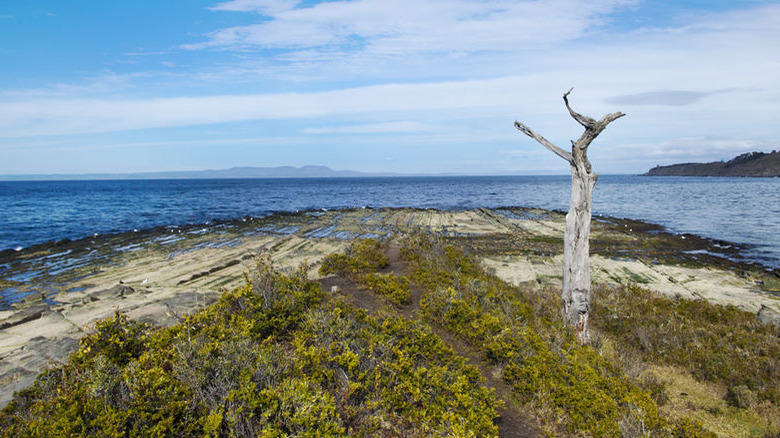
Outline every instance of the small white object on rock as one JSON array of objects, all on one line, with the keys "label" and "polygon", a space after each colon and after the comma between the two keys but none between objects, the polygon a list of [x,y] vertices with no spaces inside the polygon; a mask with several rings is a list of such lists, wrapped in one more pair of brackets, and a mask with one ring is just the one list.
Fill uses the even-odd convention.
[{"label": "small white object on rock", "polygon": [[334,285],[332,286],[331,287],[331,293],[338,293],[340,290],[339,286],[335,285]]}]

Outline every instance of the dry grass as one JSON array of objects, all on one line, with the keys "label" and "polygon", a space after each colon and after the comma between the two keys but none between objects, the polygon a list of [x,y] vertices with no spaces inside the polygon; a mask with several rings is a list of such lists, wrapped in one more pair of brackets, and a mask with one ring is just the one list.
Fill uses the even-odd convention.
[{"label": "dry grass", "polygon": [[725,385],[697,380],[682,368],[673,366],[651,365],[645,374],[661,381],[668,401],[661,406],[662,413],[671,418],[691,418],[700,422],[708,429],[723,437],[757,437],[770,436],[780,430],[780,407],[766,401],[748,409],[743,409],[731,406],[726,401],[727,389]]}]

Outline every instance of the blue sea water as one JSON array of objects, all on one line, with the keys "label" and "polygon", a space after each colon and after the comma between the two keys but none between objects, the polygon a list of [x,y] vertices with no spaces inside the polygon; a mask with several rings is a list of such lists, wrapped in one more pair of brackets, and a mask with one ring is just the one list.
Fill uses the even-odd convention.
[{"label": "blue sea water", "polygon": [[[264,216],[276,212],[357,207],[413,207],[447,209],[513,206],[568,210],[570,176],[497,176],[492,177],[397,177],[306,179],[227,179],[0,182],[0,249],[18,248],[48,241],[155,227],[200,223],[249,216]],[[663,225],[673,232],[690,233],[752,246],[745,255],[771,268],[780,268],[780,179],[755,178],[644,177],[623,175],[602,175],[595,187],[593,214],[643,220]]]}]

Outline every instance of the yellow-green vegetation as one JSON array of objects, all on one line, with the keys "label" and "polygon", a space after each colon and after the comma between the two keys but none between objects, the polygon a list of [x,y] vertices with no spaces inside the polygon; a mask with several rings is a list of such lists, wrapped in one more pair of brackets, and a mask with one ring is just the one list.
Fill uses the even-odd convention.
[{"label": "yellow-green vegetation", "polygon": [[[342,404],[348,423],[358,425],[376,435],[409,436],[467,436],[474,433],[481,436],[495,435],[497,431],[492,421],[498,404],[490,391],[479,385],[480,379],[478,371],[469,366],[436,336],[418,324],[398,317],[389,317],[379,321],[369,317],[364,312],[352,311],[343,306],[336,305],[309,314],[301,334],[293,341],[296,351],[297,364],[324,387],[330,387]],[[392,423],[394,427],[380,431],[385,423]]]},{"label": "yellow-green vegetation", "polygon": [[517,397],[532,408],[548,434],[605,437],[625,436],[698,437],[714,436],[695,421],[685,419],[677,421],[664,419],[650,393],[625,372],[620,361],[602,353],[596,346],[580,346],[561,319],[557,301],[553,295],[537,292],[521,293],[480,268],[478,261],[456,248],[433,238],[416,237],[408,241],[402,255],[413,265],[413,278],[425,288],[421,304],[423,314],[481,351],[484,357],[502,369],[504,379],[512,386]]},{"label": "yellow-green vegetation", "polygon": [[344,254],[332,254],[323,259],[319,272],[322,275],[340,274],[353,278],[372,272],[387,266],[388,260],[382,250],[384,245],[380,241],[373,239],[357,239],[350,244]]},{"label": "yellow-green vegetation", "polygon": [[361,278],[361,286],[367,289],[379,294],[396,305],[405,305],[411,303],[411,290],[409,280],[405,277],[400,277],[393,274],[384,274],[370,273]]},{"label": "yellow-green vegetation", "polygon": [[362,287],[378,294],[396,305],[404,305],[411,303],[411,288],[407,278],[397,276],[392,273],[384,274],[373,272],[388,265],[388,260],[383,251],[383,245],[379,240],[365,239],[359,239],[354,241],[349,245],[344,254],[332,254],[324,258],[319,271],[321,275],[341,274],[357,282]]},{"label": "yellow-green vegetation", "polygon": [[160,330],[129,320],[121,312],[96,324],[93,333],[85,337],[69,362],[42,373],[31,387],[18,393],[0,415],[0,436],[14,437],[91,436],[122,437],[128,436],[173,437],[229,436],[233,437],[336,436],[496,436],[497,430],[493,423],[498,403],[491,392],[480,385],[479,374],[423,325],[395,317],[373,317],[335,301],[325,301],[318,283],[307,280],[304,268],[289,276],[275,272],[262,262],[243,287],[227,293],[215,304],[187,318],[179,325]]}]

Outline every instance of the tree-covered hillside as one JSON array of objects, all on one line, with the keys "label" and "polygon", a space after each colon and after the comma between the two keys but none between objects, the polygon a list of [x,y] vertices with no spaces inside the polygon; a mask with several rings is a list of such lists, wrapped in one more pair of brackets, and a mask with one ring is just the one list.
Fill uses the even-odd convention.
[{"label": "tree-covered hillside", "polygon": [[721,161],[706,163],[688,163],[654,167],[647,172],[645,176],[725,176],[748,177],[780,177],[780,152],[773,151],[769,153],[759,152],[745,153],[725,162]]}]

